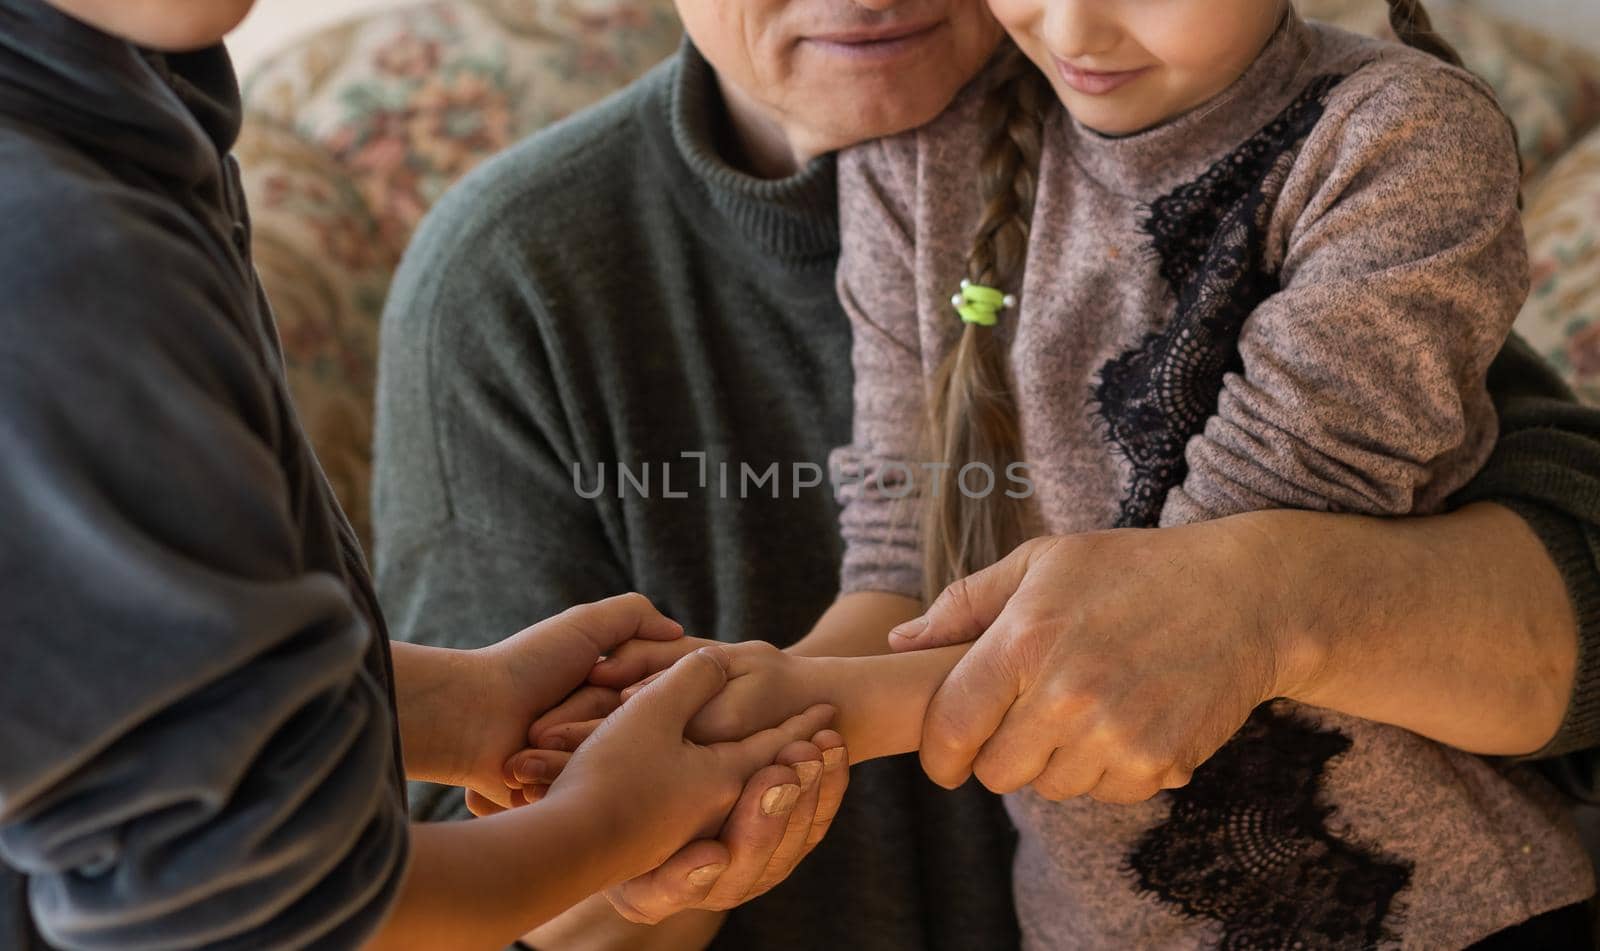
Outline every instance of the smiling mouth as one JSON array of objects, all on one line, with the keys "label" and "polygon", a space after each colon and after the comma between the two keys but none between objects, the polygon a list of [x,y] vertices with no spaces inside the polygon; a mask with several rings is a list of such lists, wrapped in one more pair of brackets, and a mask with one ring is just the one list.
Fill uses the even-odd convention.
[{"label": "smiling mouth", "polygon": [[938,22],[809,36],[803,41],[827,52],[857,59],[877,59],[897,56],[912,49],[930,37],[944,26],[943,20]]},{"label": "smiling mouth", "polygon": [[1095,96],[1106,95],[1124,86],[1148,72],[1149,67],[1139,69],[1113,72],[1082,70],[1057,58],[1056,63],[1059,74],[1066,85],[1083,94]]}]

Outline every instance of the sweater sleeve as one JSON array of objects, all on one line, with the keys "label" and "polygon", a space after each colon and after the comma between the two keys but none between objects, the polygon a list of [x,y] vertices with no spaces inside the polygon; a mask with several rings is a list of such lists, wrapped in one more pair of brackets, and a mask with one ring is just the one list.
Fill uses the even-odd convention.
[{"label": "sweater sleeve", "polygon": [[1227,375],[1216,412],[1187,448],[1188,476],[1166,499],[1160,524],[1173,525],[1273,506],[1394,515],[1436,509],[1482,462],[1494,437],[1493,411],[1483,383],[1488,366],[1505,339],[1529,285],[1518,206],[1519,168],[1508,124],[1492,100],[1462,76],[1442,71],[1393,73],[1351,108],[1330,136],[1321,125],[1298,162],[1309,182],[1295,195],[1295,172],[1283,200],[1301,211],[1288,232],[1279,291],[1258,307],[1244,324],[1238,344],[1244,371]]},{"label": "sweater sleeve", "polygon": [[279,458],[290,441],[258,338],[210,261],[144,211],[119,217],[99,207],[82,214],[55,208],[66,220],[97,223],[48,248],[4,257],[5,308],[0,323],[0,637],[0,860],[26,876],[31,914],[45,940],[64,948],[230,948],[357,944],[378,925],[403,875],[408,829],[394,781],[392,718],[385,689],[362,665],[373,633],[341,578],[305,569],[294,499]]},{"label": "sweater sleeve", "polygon": [[[496,221],[507,202],[483,177],[470,180],[446,196],[419,228],[391,287],[382,327],[373,476],[374,561],[377,586],[395,640],[470,650],[494,643],[542,617],[630,590],[629,576],[594,503],[577,493],[573,465],[580,457],[568,419],[599,411],[593,406],[574,405],[563,395],[550,349],[560,344],[560,327],[552,322],[524,259],[527,244]],[[410,797],[413,817],[431,821],[469,818],[460,790],[414,782]],[[593,467],[583,466],[585,483],[594,480]]]},{"label": "sweater sleeve", "polygon": [[914,193],[915,159],[913,137],[903,136],[850,150],[839,159],[841,253],[837,282],[840,300],[851,321],[853,334],[854,412],[851,444],[835,451],[830,461],[841,507],[840,522],[845,549],[841,571],[841,591],[874,590],[922,598],[922,562],[919,537],[919,495],[927,473],[916,464],[917,436],[926,405],[914,265],[914,217],[907,205]]},{"label": "sweater sleeve", "polygon": [[1548,760],[1570,794],[1600,802],[1600,760],[1594,749],[1600,746],[1600,408],[1580,405],[1550,367],[1523,340],[1514,336],[1491,368],[1488,383],[1500,416],[1500,438],[1485,468],[1450,501],[1453,507],[1481,501],[1496,502],[1519,514],[1540,537],[1566,583],[1579,631],[1579,656],[1570,703],[1559,730],[1542,749],[1523,756],[1500,758],[1508,762]]}]

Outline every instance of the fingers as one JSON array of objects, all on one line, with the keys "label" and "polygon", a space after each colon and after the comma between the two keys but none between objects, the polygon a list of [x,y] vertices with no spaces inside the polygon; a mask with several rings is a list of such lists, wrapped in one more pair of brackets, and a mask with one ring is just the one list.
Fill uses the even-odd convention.
[{"label": "fingers", "polygon": [[1035,791],[1044,798],[1058,802],[1086,795],[1099,801],[1116,804],[1130,804],[1149,800],[1165,789],[1181,788],[1190,782],[1193,771],[1176,764],[1163,771],[1141,770],[1137,768],[1108,768],[1105,758],[1086,751],[1075,753],[1063,748],[1055,750],[1044,770],[1032,784]]},{"label": "fingers", "polygon": [[[772,764],[756,772],[746,784],[719,837],[731,857],[730,864],[700,906],[710,910],[728,910],[748,899],[789,830],[790,820],[802,796],[801,779],[796,768],[788,765]],[[807,743],[808,751],[802,754],[802,761],[820,762],[821,753]]]},{"label": "fingers", "polygon": [[567,699],[537,719],[529,729],[528,738],[530,743],[537,745],[539,737],[555,725],[602,719],[618,708],[622,702],[621,696],[616,690],[597,686],[584,686],[573,692]]},{"label": "fingers", "polygon": [[822,752],[813,742],[796,742],[780,752],[777,763],[792,766],[799,780],[800,794],[795,805],[788,815],[788,820],[781,840],[759,870],[757,876],[742,900],[748,900],[765,893],[785,879],[809,851],[808,839],[818,808],[822,777],[825,771]]},{"label": "fingers", "polygon": [[[688,723],[727,683],[729,661],[726,651],[718,645],[699,649],[683,658],[633,695],[625,707],[618,711],[618,716],[638,716],[641,723],[650,723],[677,738],[681,738]],[[781,744],[761,761],[771,762]]]},{"label": "fingers", "polygon": [[731,860],[728,849],[717,840],[698,840],[687,845],[654,870],[606,891],[606,896],[618,913],[628,920],[640,924],[655,924],[677,913],[691,908],[702,907],[713,887],[726,871]]},{"label": "fingers", "polygon": [[738,775],[745,776],[752,775],[764,765],[773,762],[786,745],[797,740],[807,740],[826,727],[831,721],[835,712],[831,705],[817,704],[790,718],[778,726],[752,735],[741,741],[722,743],[713,746],[725,766]]},{"label": "fingers", "polygon": [[547,751],[560,751],[569,753],[577,750],[604,721],[602,718],[578,723],[560,724],[547,730],[539,736],[536,742],[537,749]]},{"label": "fingers", "polygon": [[1046,769],[1058,747],[1063,745],[1061,737],[1068,732],[1072,721],[1070,715],[1064,716],[1057,706],[1039,700],[1038,691],[1021,695],[1005,712],[1002,721],[991,736],[984,741],[972,765],[973,774],[989,790],[998,794],[1010,793],[1033,783]]},{"label": "fingers", "polygon": [[520,793],[526,803],[536,802],[542,799],[550,786],[561,774],[570,760],[572,753],[542,749],[520,751],[507,761],[504,777],[507,787],[515,793]]},{"label": "fingers", "polygon": [[1063,748],[1053,751],[1044,769],[1033,783],[1033,788],[1040,796],[1051,801],[1060,802],[1086,795],[1098,785],[1105,773],[1104,764],[1099,758],[1086,756]]},{"label": "fingers", "polygon": [[640,681],[625,688],[620,692],[620,696],[623,702],[629,700],[641,690],[653,683],[663,675],[666,671],[660,671],[646,677]]},{"label": "fingers", "polygon": [[569,625],[591,641],[598,655],[610,653],[622,643],[635,638],[660,641],[672,640],[683,634],[682,626],[661,614],[647,598],[640,594],[630,593],[571,608],[553,620],[564,625]]},{"label": "fingers", "polygon": [[1003,632],[996,632],[1002,635],[983,638],[960,660],[930,701],[925,717],[920,752],[921,763],[930,779],[942,786],[953,789],[965,782],[981,749],[999,726],[1020,692],[1019,676],[1010,663]]},{"label": "fingers", "polygon": [[890,648],[895,651],[918,650],[969,642],[976,639],[992,626],[1025,578],[1033,560],[1050,547],[1048,539],[1043,542],[1026,542],[998,562],[948,586],[922,616],[897,626],[889,634]]},{"label": "fingers", "polygon": [[841,806],[849,781],[849,766],[848,753],[841,735],[831,730],[825,730],[815,736],[812,742],[822,751],[824,770],[819,785],[817,805],[806,840],[807,853],[825,838]]},{"label": "fingers", "polygon": [[465,803],[468,810],[476,817],[483,817],[497,814],[506,810],[507,807],[502,805],[471,789],[466,789],[465,794]]},{"label": "fingers", "polygon": [[693,637],[666,641],[632,640],[621,645],[598,663],[589,675],[589,683],[621,690],[669,667],[686,654],[706,643]]}]

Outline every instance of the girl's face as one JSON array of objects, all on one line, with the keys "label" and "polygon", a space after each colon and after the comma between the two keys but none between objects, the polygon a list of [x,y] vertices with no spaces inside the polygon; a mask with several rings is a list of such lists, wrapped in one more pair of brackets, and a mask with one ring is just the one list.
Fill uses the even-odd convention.
[{"label": "girl's face", "polygon": [[1194,108],[1223,91],[1249,67],[1268,42],[1287,9],[1288,0],[989,0],[991,9],[1021,50],[1047,75],[1062,103],[1079,122],[1104,134],[1123,135],[1141,131]]}]

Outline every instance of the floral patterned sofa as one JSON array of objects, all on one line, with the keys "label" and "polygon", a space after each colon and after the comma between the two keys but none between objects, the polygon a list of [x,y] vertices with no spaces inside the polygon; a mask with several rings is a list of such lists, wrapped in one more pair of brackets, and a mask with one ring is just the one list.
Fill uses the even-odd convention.
[{"label": "floral patterned sofa", "polygon": [[[277,311],[294,391],[314,443],[342,500],[365,537],[376,333],[384,295],[408,237],[431,204],[475,163],[633,80],[676,48],[681,34],[669,0],[447,0],[394,9],[333,28],[275,56],[246,78],[247,124],[239,150],[254,211],[258,266]],[[1434,0],[1439,29],[1461,48],[1471,67],[1491,82],[1520,128],[1528,180],[1528,227],[1536,287],[1518,328],[1591,398],[1600,398],[1600,128],[1600,61],[1544,35]],[[1299,0],[1304,14],[1368,31],[1385,29],[1382,0]]]}]

